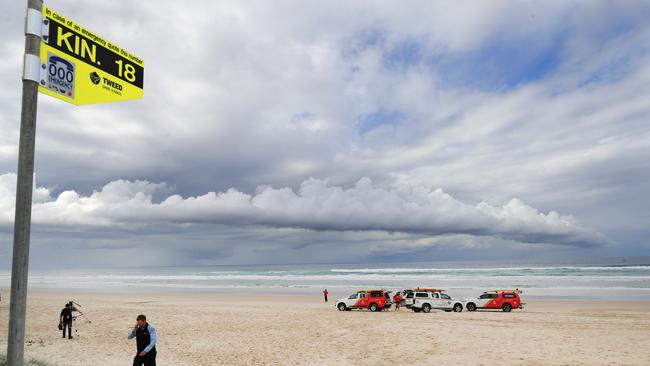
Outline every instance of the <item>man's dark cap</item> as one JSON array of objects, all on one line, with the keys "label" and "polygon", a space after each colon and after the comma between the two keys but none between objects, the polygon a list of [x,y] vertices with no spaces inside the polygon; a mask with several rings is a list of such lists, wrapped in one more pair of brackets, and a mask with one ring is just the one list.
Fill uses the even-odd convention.
[{"label": "man's dark cap", "polygon": [[146,321],[146,316],[142,314],[141,314],[137,316],[136,320],[141,321]]}]

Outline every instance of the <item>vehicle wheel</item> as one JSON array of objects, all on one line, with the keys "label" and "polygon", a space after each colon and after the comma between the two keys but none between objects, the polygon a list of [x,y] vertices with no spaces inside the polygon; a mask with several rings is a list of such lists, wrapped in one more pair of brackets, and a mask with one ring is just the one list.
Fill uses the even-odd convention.
[{"label": "vehicle wheel", "polygon": [[421,309],[413,308],[411,308],[411,310],[417,313],[421,312]]},{"label": "vehicle wheel", "polygon": [[476,311],[477,308],[475,304],[473,303],[469,303],[466,305],[466,309],[471,312]]},{"label": "vehicle wheel", "polygon": [[422,312],[427,313],[429,313],[431,310],[431,305],[427,304],[424,304],[422,307]]},{"label": "vehicle wheel", "polygon": [[379,308],[377,304],[373,303],[369,306],[370,311],[375,312],[379,311]]},{"label": "vehicle wheel", "polygon": [[340,311],[344,311],[348,310],[346,305],[344,304],[346,303],[339,303],[337,306],[338,310]]},{"label": "vehicle wheel", "polygon": [[463,308],[462,304],[458,303],[456,303],[453,308],[453,311],[456,312],[462,312]]},{"label": "vehicle wheel", "polygon": [[512,309],[512,305],[507,303],[502,305],[502,310],[505,312],[510,312]]}]

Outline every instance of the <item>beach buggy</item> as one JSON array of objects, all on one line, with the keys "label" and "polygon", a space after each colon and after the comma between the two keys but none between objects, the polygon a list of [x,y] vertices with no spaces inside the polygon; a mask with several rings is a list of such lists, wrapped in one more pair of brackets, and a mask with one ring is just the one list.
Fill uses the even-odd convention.
[{"label": "beach buggy", "polygon": [[360,290],[346,298],[342,298],[337,300],[335,305],[339,311],[348,311],[352,309],[366,309],[375,312],[390,308],[392,304],[390,295],[390,291],[380,290]]}]

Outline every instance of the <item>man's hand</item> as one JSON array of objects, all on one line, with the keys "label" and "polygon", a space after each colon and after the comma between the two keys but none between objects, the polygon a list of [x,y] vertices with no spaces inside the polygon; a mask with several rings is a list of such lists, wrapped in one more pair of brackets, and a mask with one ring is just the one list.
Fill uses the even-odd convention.
[{"label": "man's hand", "polygon": [[147,352],[145,351],[141,351],[143,352],[140,352],[139,356],[143,357],[146,356]]}]

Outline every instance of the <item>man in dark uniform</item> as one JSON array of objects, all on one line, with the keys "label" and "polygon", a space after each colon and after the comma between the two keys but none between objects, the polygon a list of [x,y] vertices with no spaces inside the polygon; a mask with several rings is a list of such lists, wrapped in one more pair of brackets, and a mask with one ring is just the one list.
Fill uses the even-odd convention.
[{"label": "man in dark uniform", "polygon": [[133,366],[155,366],[156,349],[155,347],[157,340],[157,334],[155,329],[146,320],[146,316],[141,314],[137,316],[136,323],[132,331],[128,335],[128,339],[136,338],[137,348],[137,355],[134,357]]},{"label": "man in dark uniform", "polygon": [[66,303],[64,308],[62,310],[60,316],[60,320],[61,328],[63,332],[63,338],[65,338],[66,328],[68,329],[68,338],[71,339],[73,338],[71,334],[72,328],[73,317],[72,312],[73,312],[73,308],[71,303]]}]

